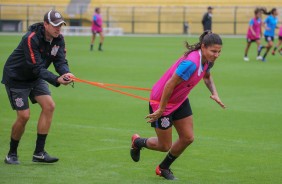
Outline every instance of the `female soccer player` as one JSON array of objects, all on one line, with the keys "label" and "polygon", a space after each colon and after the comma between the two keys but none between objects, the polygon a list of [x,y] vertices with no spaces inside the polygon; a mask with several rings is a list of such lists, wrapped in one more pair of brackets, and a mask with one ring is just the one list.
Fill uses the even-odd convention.
[{"label": "female soccer player", "polygon": [[278,12],[276,8],[273,8],[270,12],[266,12],[266,10],[264,9],[262,9],[264,13],[265,14],[270,15],[265,19],[264,23],[265,29],[264,34],[265,40],[267,43],[267,45],[265,46],[260,46],[259,51],[258,51],[260,56],[260,52],[261,54],[262,49],[266,48],[266,50],[262,58],[262,61],[266,62],[266,59],[265,59],[269,51],[273,45],[274,38],[275,32],[276,27],[277,29],[278,18],[277,20]]},{"label": "female soccer player", "polygon": [[[273,52],[272,50],[272,55],[275,55],[275,53],[277,49],[278,48],[279,48],[282,43],[282,26],[281,24],[280,29],[278,35],[279,40],[276,46],[275,45]],[[280,48],[278,52],[280,53],[281,56],[282,54],[282,48]]]},{"label": "female soccer player", "polygon": [[[254,12],[255,16],[255,17],[250,20],[249,25],[248,31],[247,34],[247,45],[245,49],[245,53],[244,58],[245,61],[249,61],[248,55],[248,51],[250,47],[253,42],[256,42],[257,46],[257,50],[258,50],[260,45],[261,29],[262,22],[261,20],[262,10],[260,8],[256,8]],[[260,57],[258,52],[257,59],[261,59],[261,55]]]},{"label": "female soccer player", "polygon": [[93,50],[93,46],[96,36],[97,32],[100,36],[100,40],[99,49],[97,50],[102,51],[102,46],[104,39],[103,29],[102,26],[103,22],[102,18],[100,14],[101,11],[100,8],[96,8],[95,10],[95,14],[93,15],[92,26],[91,31],[92,29],[92,36],[90,48],[91,52]]},{"label": "female soccer player", "polygon": [[[194,137],[193,130],[193,124],[192,111],[187,96],[192,89],[196,86],[199,81],[203,78],[205,83],[211,94],[210,98],[219,104],[223,109],[225,106],[220,99],[211,75],[210,70],[214,64],[215,60],[219,57],[222,46],[222,41],[220,36],[209,31],[205,31],[199,38],[199,43],[193,45],[185,44],[188,50],[180,59],[175,62],[153,87],[150,97],[151,101],[149,105],[150,113],[146,118],[150,118],[148,120],[155,129],[157,136],[158,137],[142,138],[137,134],[132,135],[132,143],[130,153],[132,159],[136,162],[138,162],[140,158],[140,150],[144,147],[154,151],[169,152],[165,158],[156,168],[156,174],[168,180],[174,180],[175,178],[170,169],[170,165],[175,161],[193,141]],[[180,138],[176,142],[172,143],[172,124],[176,129]]]}]

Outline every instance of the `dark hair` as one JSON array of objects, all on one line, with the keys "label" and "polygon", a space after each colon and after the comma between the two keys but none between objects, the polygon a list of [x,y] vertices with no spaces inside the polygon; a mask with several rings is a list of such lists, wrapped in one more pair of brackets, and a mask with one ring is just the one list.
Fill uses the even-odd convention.
[{"label": "dark hair", "polygon": [[254,12],[255,15],[259,13],[259,12],[263,12],[262,8],[256,8]]},{"label": "dark hair", "polygon": [[95,7],[95,12],[97,13],[100,9],[98,6],[96,9]]},{"label": "dark hair", "polygon": [[261,8],[261,10],[265,15],[269,15],[274,14],[275,10],[276,11],[278,10],[276,8],[272,8],[268,13],[266,9],[267,8]]},{"label": "dark hair", "polygon": [[192,52],[200,49],[202,44],[204,44],[205,47],[207,47],[211,46],[215,44],[220,45],[222,45],[222,40],[218,34],[213,33],[209,30],[205,31],[204,31],[202,35],[199,38],[199,42],[195,44],[191,45],[190,45],[186,40],[185,45],[188,50],[189,51],[186,51],[184,55],[187,56]]}]

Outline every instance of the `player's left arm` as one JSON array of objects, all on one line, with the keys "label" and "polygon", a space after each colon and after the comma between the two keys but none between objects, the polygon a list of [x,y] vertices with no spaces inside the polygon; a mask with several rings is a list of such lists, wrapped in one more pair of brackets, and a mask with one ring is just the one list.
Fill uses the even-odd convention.
[{"label": "player's left arm", "polygon": [[211,94],[210,98],[212,99],[219,104],[222,108],[226,108],[226,107],[219,97],[218,94],[218,92],[217,92],[215,84],[211,75],[210,72],[208,72],[204,75],[203,79],[205,83],[205,84],[211,93]]}]

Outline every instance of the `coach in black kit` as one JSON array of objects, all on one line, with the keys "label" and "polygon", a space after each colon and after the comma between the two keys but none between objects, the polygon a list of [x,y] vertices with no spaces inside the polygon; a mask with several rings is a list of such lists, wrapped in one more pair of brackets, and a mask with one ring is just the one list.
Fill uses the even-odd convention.
[{"label": "coach in black kit", "polygon": [[201,20],[203,27],[203,31],[207,31],[208,30],[212,31],[212,12],[213,8],[210,6],[207,8],[207,12],[203,15],[202,22]]},{"label": "coach in black kit", "polygon": [[[26,123],[28,122],[30,115],[28,97],[32,103],[38,103],[41,107],[42,110],[38,121],[37,130],[37,137],[36,144],[32,159],[33,162],[41,162],[50,163],[57,162],[58,158],[49,155],[44,148],[46,139],[51,125],[55,104],[50,93],[47,82],[57,87],[61,84],[66,85],[72,82],[71,77],[74,75],[70,73],[66,58],[65,44],[63,36],[60,34],[61,26],[66,23],[60,13],[54,10],[51,10],[44,15],[44,22],[31,25],[27,33],[23,36],[21,41],[16,49],[12,53],[7,60],[4,67],[2,82],[5,86],[12,107],[16,112],[17,116],[12,128],[10,145],[10,149],[4,161],[6,164],[19,164],[17,150],[19,142],[24,132]],[[47,70],[52,62],[59,76],[58,76]]]}]

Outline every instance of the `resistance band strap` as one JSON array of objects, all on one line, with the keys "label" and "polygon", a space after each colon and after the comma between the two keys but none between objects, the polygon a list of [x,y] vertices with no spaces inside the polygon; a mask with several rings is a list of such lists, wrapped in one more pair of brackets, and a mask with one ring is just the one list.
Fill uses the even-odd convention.
[{"label": "resistance band strap", "polygon": [[136,95],[126,92],[115,89],[108,87],[109,86],[120,88],[124,88],[131,89],[147,91],[151,91],[151,89],[147,88],[142,88],[131,86],[124,86],[116,84],[111,84],[95,82],[85,80],[74,77],[71,77],[72,80],[76,82],[79,82],[88,84],[105,89],[115,92],[125,95],[129,96],[146,101],[152,102],[155,103],[159,103],[159,102],[152,100],[151,100],[148,98],[146,98]]}]

